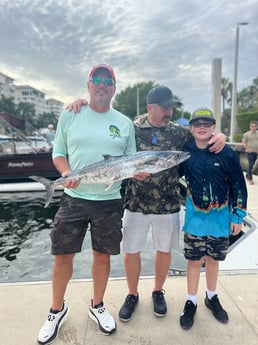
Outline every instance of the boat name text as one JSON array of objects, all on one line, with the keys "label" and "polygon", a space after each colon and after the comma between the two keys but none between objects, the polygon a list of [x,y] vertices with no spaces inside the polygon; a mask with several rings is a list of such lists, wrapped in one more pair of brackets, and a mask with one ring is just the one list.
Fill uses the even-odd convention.
[{"label": "boat name text", "polygon": [[20,163],[13,162],[9,162],[8,164],[8,168],[14,168],[18,167],[21,168],[26,167],[30,167],[34,165],[34,163],[32,162],[18,162]]}]

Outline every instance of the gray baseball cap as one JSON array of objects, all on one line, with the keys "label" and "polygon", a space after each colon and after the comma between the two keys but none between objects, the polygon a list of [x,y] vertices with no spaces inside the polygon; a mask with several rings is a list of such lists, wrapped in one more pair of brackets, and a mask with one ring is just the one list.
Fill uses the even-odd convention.
[{"label": "gray baseball cap", "polygon": [[190,124],[194,121],[199,119],[208,120],[214,123],[215,125],[216,121],[213,113],[210,109],[206,108],[197,108],[192,114],[189,122]]},{"label": "gray baseball cap", "polygon": [[164,86],[156,86],[149,91],[147,95],[147,104],[157,104],[165,108],[168,108],[179,103],[173,98],[173,94],[172,92],[168,87]]}]

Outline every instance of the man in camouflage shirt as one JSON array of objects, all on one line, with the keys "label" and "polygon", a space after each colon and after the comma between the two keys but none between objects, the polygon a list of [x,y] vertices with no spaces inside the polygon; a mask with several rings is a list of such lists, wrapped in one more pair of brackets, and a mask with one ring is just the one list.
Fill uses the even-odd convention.
[{"label": "man in camouflage shirt", "polygon": [[[123,232],[124,265],[129,292],[119,312],[119,318],[123,321],[129,321],[138,303],[139,298],[138,291],[138,285],[141,268],[141,261],[140,254],[146,242],[147,234],[151,225],[153,240],[153,246],[156,251],[155,262],[155,277],[152,295],[154,310],[154,314],[159,317],[166,316],[167,310],[163,288],[171,262],[171,249],[178,249],[180,228],[179,222],[180,200],[179,175],[179,166],[175,167],[142,179],[129,179],[126,186],[124,203]],[[149,91],[147,98],[147,113],[134,121],[137,151],[150,150],[182,150],[185,143],[191,136],[188,129],[176,124],[171,121],[173,109],[176,102],[170,89],[164,86],[157,86]],[[216,152],[220,151],[225,145],[225,136],[219,133],[211,139],[210,144],[214,143],[212,150]]]},{"label": "man in camouflage shirt", "polygon": [[[125,198],[124,207],[133,212],[140,212],[144,214],[168,214],[177,212],[180,210],[179,187],[179,182],[178,165],[160,173],[147,177],[142,181],[134,179],[130,179],[127,184]],[[146,114],[134,121],[136,139],[137,151],[144,151],[155,150],[153,151],[170,150],[179,151],[183,149],[184,144],[190,136],[188,129],[169,121],[166,127],[153,127],[148,120],[148,114]],[[172,112],[171,108],[168,112]]]}]

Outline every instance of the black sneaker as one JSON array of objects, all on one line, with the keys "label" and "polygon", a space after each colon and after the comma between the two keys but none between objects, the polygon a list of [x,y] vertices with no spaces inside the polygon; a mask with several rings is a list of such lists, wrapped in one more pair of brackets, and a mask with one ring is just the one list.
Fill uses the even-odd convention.
[{"label": "black sneaker", "polygon": [[183,312],[180,317],[180,324],[182,328],[186,330],[190,329],[193,325],[194,321],[194,317],[197,309],[197,305],[195,305],[192,301],[188,300],[187,300],[185,304]]},{"label": "black sneaker", "polygon": [[208,299],[207,294],[206,292],[205,303],[205,305],[211,310],[215,318],[222,323],[228,323],[229,318],[227,313],[223,308],[220,303],[217,295],[215,295],[211,298],[213,299]]},{"label": "black sneaker", "polygon": [[119,319],[122,321],[126,322],[130,320],[133,312],[134,312],[139,300],[139,297],[137,293],[137,296],[130,294],[128,294],[125,300],[125,301],[120,309],[119,314]]},{"label": "black sneaker", "polygon": [[166,303],[164,296],[164,290],[159,290],[161,291],[154,291],[152,292],[152,296],[154,308],[154,314],[159,317],[161,317],[165,316],[167,312],[167,308]]}]

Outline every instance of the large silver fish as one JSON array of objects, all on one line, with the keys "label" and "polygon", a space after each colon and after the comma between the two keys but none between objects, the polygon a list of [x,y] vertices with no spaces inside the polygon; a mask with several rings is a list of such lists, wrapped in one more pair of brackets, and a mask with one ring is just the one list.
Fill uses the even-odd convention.
[{"label": "large silver fish", "polygon": [[138,173],[143,172],[154,174],[177,165],[189,158],[190,156],[188,152],[178,151],[140,151],[132,154],[117,156],[103,155],[104,159],[95,163],[89,165],[84,168],[73,171],[66,177],[61,177],[54,181],[49,180],[45,178],[37,176],[28,176],[32,179],[43,184],[47,191],[47,196],[45,206],[46,208],[48,206],[53,196],[54,191],[56,187],[62,185],[69,180],[74,179],[83,184],[105,184],[106,188],[105,187],[106,192],[111,187],[114,182],[129,178],[131,178]]}]

